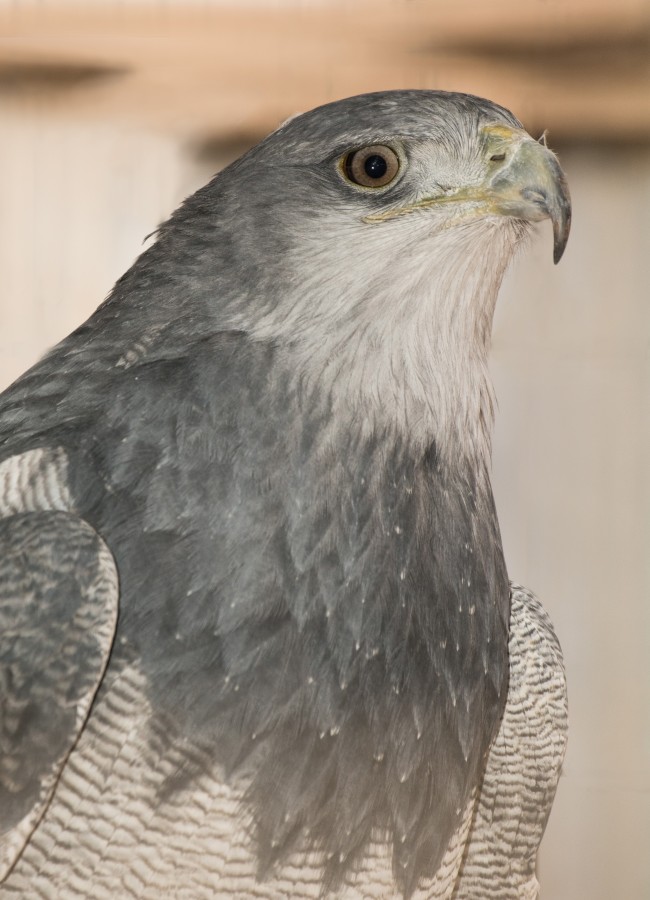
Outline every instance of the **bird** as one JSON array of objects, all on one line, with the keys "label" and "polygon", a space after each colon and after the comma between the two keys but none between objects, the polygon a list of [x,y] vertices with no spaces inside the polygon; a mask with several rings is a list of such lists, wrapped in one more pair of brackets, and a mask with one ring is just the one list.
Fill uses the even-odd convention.
[{"label": "bird", "polygon": [[538,598],[508,578],[490,479],[493,393],[487,368],[494,305],[505,270],[538,221],[551,219],[555,262],[563,255],[571,220],[570,190],[556,156],[503,107],[470,94],[400,89],[344,98],[291,118],[182,203],[92,316],[0,396],[0,898],[348,898],[535,898],[537,853],[560,776],[567,735],[566,682],[560,645]]}]

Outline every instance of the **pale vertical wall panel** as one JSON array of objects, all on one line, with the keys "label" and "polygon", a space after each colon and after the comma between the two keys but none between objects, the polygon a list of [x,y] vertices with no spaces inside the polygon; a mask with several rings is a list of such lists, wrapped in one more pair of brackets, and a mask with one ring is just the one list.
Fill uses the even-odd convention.
[{"label": "pale vertical wall panel", "polygon": [[50,346],[79,324],[100,304],[116,279],[143,249],[143,239],[169,214],[181,197],[186,172],[179,147],[171,138],[95,125],[60,123],[42,116],[2,116],[0,148],[0,178],[2,202],[0,206],[0,385],[8,384]]},{"label": "pale vertical wall panel", "polygon": [[564,649],[569,683],[570,739],[566,763],[541,856],[542,895],[550,900],[650,899],[650,584],[647,561],[650,538],[650,424],[649,301],[650,271],[650,151],[609,149],[570,152],[562,156],[574,198],[574,227],[565,258],[555,270],[550,263],[550,235],[546,227],[509,276],[500,301],[495,326],[492,366],[500,405],[495,436],[494,483],[510,575],[538,593],[553,618]]}]

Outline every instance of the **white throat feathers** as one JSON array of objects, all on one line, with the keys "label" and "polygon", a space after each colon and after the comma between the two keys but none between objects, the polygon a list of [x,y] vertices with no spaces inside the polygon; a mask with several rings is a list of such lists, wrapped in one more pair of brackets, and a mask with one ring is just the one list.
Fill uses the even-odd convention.
[{"label": "white throat feathers", "polygon": [[271,339],[287,349],[302,394],[307,398],[313,389],[329,394],[333,416],[354,420],[364,437],[379,428],[393,428],[413,446],[425,448],[435,441],[440,458],[451,464],[460,459],[489,463],[494,401],[487,365],[494,308],[504,273],[528,227],[521,221],[497,216],[446,221],[443,227],[432,227],[431,218],[423,211],[409,217],[408,227],[402,218],[367,227],[363,241],[336,242],[336,259],[328,258],[332,241],[314,239],[308,246],[312,259],[301,259],[301,270],[310,274],[285,293],[282,301],[245,328],[257,339]]}]

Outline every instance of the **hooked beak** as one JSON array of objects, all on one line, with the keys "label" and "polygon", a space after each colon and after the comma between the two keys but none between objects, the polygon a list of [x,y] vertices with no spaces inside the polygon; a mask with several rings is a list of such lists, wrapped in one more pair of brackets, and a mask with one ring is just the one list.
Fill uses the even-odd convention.
[{"label": "hooked beak", "polygon": [[499,125],[485,127],[484,132],[490,158],[503,156],[503,164],[496,172],[484,189],[484,195],[496,213],[526,220],[532,222],[550,218],[553,226],[554,246],[553,260],[557,264],[561,258],[569,237],[571,218],[571,203],[567,181],[555,155],[542,143],[535,141],[524,131]]},{"label": "hooked beak", "polygon": [[457,221],[487,215],[502,215],[533,222],[550,218],[553,226],[554,246],[553,258],[556,265],[561,258],[568,240],[571,220],[571,204],[567,181],[554,154],[546,147],[545,138],[540,142],[535,141],[524,130],[502,125],[489,125],[482,128],[483,146],[487,169],[483,182],[445,191],[437,195],[423,198],[411,204],[366,216],[364,222],[377,223],[421,209],[459,203],[462,210]]}]

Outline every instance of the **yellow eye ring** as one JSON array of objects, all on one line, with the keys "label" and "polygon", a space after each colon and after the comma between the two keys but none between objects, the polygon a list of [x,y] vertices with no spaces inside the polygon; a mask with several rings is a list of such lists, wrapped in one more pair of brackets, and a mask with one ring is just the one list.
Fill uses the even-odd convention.
[{"label": "yellow eye ring", "polygon": [[384,145],[371,145],[361,149],[353,151],[345,156],[342,161],[342,170],[348,180],[359,186],[367,188],[379,188],[390,184],[398,175],[400,168],[400,160],[394,150]]}]

